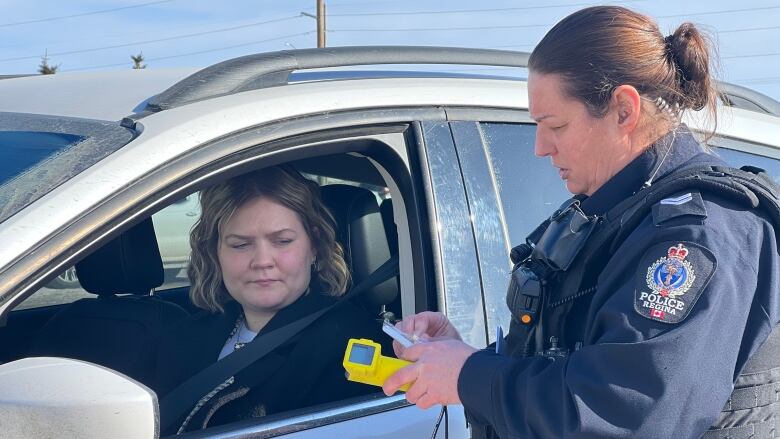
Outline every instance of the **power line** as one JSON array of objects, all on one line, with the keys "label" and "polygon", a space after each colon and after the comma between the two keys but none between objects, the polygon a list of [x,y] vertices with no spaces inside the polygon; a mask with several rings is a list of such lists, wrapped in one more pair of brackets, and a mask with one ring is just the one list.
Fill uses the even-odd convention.
[{"label": "power line", "polygon": [[[410,11],[379,13],[330,14],[330,16],[367,16],[437,14],[468,13],[481,12],[501,12],[515,10],[542,9],[557,7],[580,6],[594,4],[590,3],[575,3],[566,5],[544,6],[533,6],[509,8],[477,9],[449,11]],[[426,31],[471,30],[502,29],[543,28],[552,27],[555,23],[539,25],[495,26],[460,27],[436,28],[396,29],[381,29],[376,28],[366,29],[331,29],[335,32],[366,32],[371,31],[384,32],[407,31],[405,32]],[[696,12],[685,14],[659,16],[655,18],[673,18],[708,15],[780,9],[780,6],[767,6],[763,7],[744,8],[714,11]],[[769,26],[767,27],[743,28],[721,31],[717,33],[732,33],[780,29],[780,26]],[[647,1],[645,0],[626,0],[618,3],[628,3],[634,1]]]},{"label": "power line", "polygon": [[763,78],[752,78],[740,80],[731,81],[731,82],[741,84],[755,84],[762,85],[767,84],[780,83],[780,77],[765,77]]},{"label": "power line", "polygon": [[777,52],[773,53],[767,53],[755,54],[747,55],[749,54],[739,55],[724,56],[720,58],[722,59],[726,59],[747,58],[756,58],[774,56],[780,56],[780,52]]},{"label": "power line", "polygon": [[658,19],[665,18],[677,18],[693,16],[723,14],[727,13],[746,12],[765,10],[780,9],[780,6],[768,6],[764,7],[759,7],[736,9],[715,11],[701,12],[696,13],[680,14],[660,16],[654,17]]},{"label": "power line", "polygon": [[[404,15],[420,15],[443,14],[471,13],[492,12],[499,12],[523,10],[548,9],[555,8],[563,8],[575,6],[590,6],[598,3],[590,2],[575,3],[555,5],[514,7],[506,8],[477,9],[457,10],[416,11],[383,12],[379,13],[355,13],[329,14],[329,16],[334,17],[361,16],[381,16]],[[648,0],[626,0],[615,2],[606,2],[609,3],[615,3],[619,4],[623,3],[642,2]]]},{"label": "power line", "polygon": [[[413,11],[383,12],[329,14],[330,17],[367,16],[418,15],[447,14],[470,13],[493,12],[506,12],[510,11],[559,8],[582,6],[587,6],[595,4],[603,4],[605,3],[583,2],[581,3],[576,3],[556,5],[545,5],[503,8],[453,10]],[[657,19],[664,18],[674,18],[704,15],[711,15],[742,12],[747,12],[765,10],[780,9],[780,6],[768,6],[766,7],[759,7],[735,9],[715,11],[697,12],[682,14],[656,16]],[[648,1],[646,0],[622,0],[624,1],[606,2],[607,4],[611,3],[618,4]]]},{"label": "power line", "polygon": [[378,1],[374,2],[360,1],[354,2],[329,2],[328,7],[334,6],[338,6],[365,5],[389,4],[397,4],[397,1]]},{"label": "power line", "polygon": [[[185,34],[164,38],[149,40],[139,41],[114,45],[68,51],[47,53],[49,57],[75,54],[92,52],[117,48],[135,46],[187,38],[230,31],[245,28],[257,26],[290,20],[300,18],[298,15],[259,22],[201,32]],[[32,59],[38,59],[40,55],[29,56],[0,59],[0,62],[5,62]]]},{"label": "power line", "polygon": [[768,27],[762,27],[746,28],[742,28],[727,30],[722,30],[716,32],[720,34],[733,33],[753,31],[772,30],[780,29],[780,26],[770,26]]},{"label": "power line", "polygon": [[[234,45],[198,51],[166,56],[145,59],[144,61],[149,62],[190,56],[226,50],[258,44],[274,41],[282,40],[300,36],[310,35],[317,32],[315,31],[309,31],[300,33],[286,35],[272,38]],[[122,63],[116,63],[70,69],[64,69],[63,72],[89,70],[122,66],[129,66],[130,62],[124,62]]]},{"label": "power line", "polygon": [[[549,28],[554,26],[554,24],[519,25],[499,26],[450,27],[442,28],[365,28],[329,29],[328,32],[407,32],[430,31],[470,30],[514,29],[537,28]],[[728,30],[722,30],[716,32],[720,34],[745,32],[780,29],[780,26],[769,26],[767,27],[741,28]]]},{"label": "power line", "polygon": [[[133,31],[123,32],[115,32],[121,29],[116,29],[114,33],[103,33],[78,37],[74,39],[66,39],[58,40],[47,47],[56,47],[65,47],[69,47],[83,43],[85,41],[104,41],[121,40],[129,38],[138,38],[138,35],[162,35],[177,32],[193,32],[193,30],[201,30],[206,26],[222,26],[237,25],[248,21],[246,17],[238,19],[211,21],[207,23],[201,22],[196,22],[180,23],[173,25],[166,25],[164,29],[160,30],[154,29],[141,29]],[[0,46],[0,50],[7,47]],[[299,14],[296,8],[295,15]],[[293,10],[288,13],[293,15]]]},{"label": "power line", "polygon": [[432,31],[470,30],[483,30],[506,29],[542,28],[552,27],[552,24],[537,24],[535,25],[521,25],[499,26],[460,27],[432,28],[395,28],[391,29],[369,28],[359,29],[361,28],[345,29],[329,29],[328,32],[409,32]]},{"label": "power line", "polygon": [[83,13],[52,17],[14,22],[0,24],[0,27],[8,27],[28,24],[46,22],[80,17],[107,13],[136,8],[171,2],[177,0],[159,0],[140,4],[95,11]]},{"label": "power line", "polygon": [[[289,20],[301,17],[296,15],[272,20],[222,28],[209,31],[191,33],[163,38],[84,49],[49,53],[49,56],[60,56],[148,44],[187,38],[223,32]],[[435,28],[404,28],[382,29],[373,28],[329,29],[328,32],[434,32],[438,31],[522,29],[550,27],[554,24],[533,24],[529,25],[493,26],[474,26]],[[591,3],[573,3],[567,5],[545,6],[533,6],[510,8],[476,9],[452,11],[433,11],[384,13],[370,14],[341,14],[344,15],[381,15],[439,13],[463,13],[479,11],[499,11],[556,7],[578,6]],[[666,18],[696,15],[705,15],[774,9],[780,8],[780,6],[747,8],[663,16],[657,18]],[[145,6],[173,1],[175,0],[160,0],[158,1],[89,13],[60,17],[53,17],[50,19],[67,18]],[[731,33],[780,29],[780,26],[745,28],[718,31],[718,33]],[[746,55],[737,55],[724,57],[722,59],[776,56],[775,52],[766,54]],[[39,58],[40,55],[0,59],[0,62],[16,61]],[[511,45],[498,47],[534,47],[530,45]],[[647,1],[645,0],[627,0],[624,2],[637,1]],[[0,26],[14,25],[14,22]]]}]

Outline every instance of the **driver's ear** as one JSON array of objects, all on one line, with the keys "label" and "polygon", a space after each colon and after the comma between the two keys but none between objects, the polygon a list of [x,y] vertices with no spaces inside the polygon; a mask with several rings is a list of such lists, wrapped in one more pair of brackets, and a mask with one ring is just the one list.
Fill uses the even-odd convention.
[{"label": "driver's ear", "polygon": [[638,124],[641,107],[641,98],[638,92],[633,86],[627,85],[622,85],[615,88],[612,97],[612,103],[616,110],[617,118],[616,122],[618,127],[621,131],[630,132],[634,130]]}]

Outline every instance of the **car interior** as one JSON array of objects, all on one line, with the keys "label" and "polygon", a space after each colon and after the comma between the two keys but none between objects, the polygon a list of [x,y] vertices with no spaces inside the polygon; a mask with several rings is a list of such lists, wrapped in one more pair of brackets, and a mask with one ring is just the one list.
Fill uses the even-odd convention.
[{"label": "car interior", "polygon": [[[0,362],[35,356],[53,356],[80,359],[108,367],[144,383],[150,380],[154,370],[155,349],[160,336],[178,320],[199,310],[189,301],[186,280],[184,285],[166,283],[158,241],[152,217],[146,217],[76,263],[74,269],[82,289],[77,290],[59,289],[46,291],[50,295],[54,292],[58,303],[18,308],[10,313],[6,325],[0,328],[0,342],[4,346]],[[352,286],[357,285],[398,252],[398,239],[391,200],[383,177],[366,158],[351,153],[295,161],[291,164],[304,175],[320,184],[322,198],[335,219],[338,240],[344,248],[345,258],[352,275]],[[353,300],[376,316],[378,322],[383,318],[393,319],[401,316],[399,279],[397,275],[371,288]],[[31,300],[46,287],[27,298]]]}]

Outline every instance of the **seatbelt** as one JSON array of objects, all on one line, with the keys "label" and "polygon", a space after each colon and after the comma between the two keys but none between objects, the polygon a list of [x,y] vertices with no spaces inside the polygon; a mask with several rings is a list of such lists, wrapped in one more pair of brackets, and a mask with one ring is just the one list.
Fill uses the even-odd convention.
[{"label": "seatbelt", "polygon": [[236,350],[199,372],[182,383],[162,399],[160,403],[160,431],[165,432],[188,412],[201,397],[229,378],[265,356],[300,332],[330,310],[391,278],[398,273],[398,256],[394,255],[384,263],[336,303],[316,312],[256,338],[241,349]]}]

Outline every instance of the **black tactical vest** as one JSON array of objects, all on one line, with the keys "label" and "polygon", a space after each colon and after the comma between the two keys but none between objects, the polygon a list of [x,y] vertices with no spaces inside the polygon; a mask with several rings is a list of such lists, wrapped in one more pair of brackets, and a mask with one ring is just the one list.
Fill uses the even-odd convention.
[{"label": "black tactical vest", "polygon": [[[587,308],[597,287],[596,281],[608,259],[659,201],[683,190],[714,193],[732,200],[750,209],[758,209],[766,213],[776,228],[780,231],[780,188],[761,169],[750,167],[739,169],[715,166],[695,166],[678,171],[641,190],[613,208],[603,216],[587,216],[579,207],[580,197],[572,198],[528,236],[525,243],[514,248],[511,255],[514,266],[506,301],[512,315],[510,331],[506,339],[509,356],[541,355],[555,359],[579,348],[584,335],[586,312],[570,312]],[[775,422],[780,423],[780,329],[775,327],[768,339],[749,359],[734,384],[734,390],[716,423],[702,437],[709,439],[771,438],[780,436],[780,431],[775,434]]]}]

